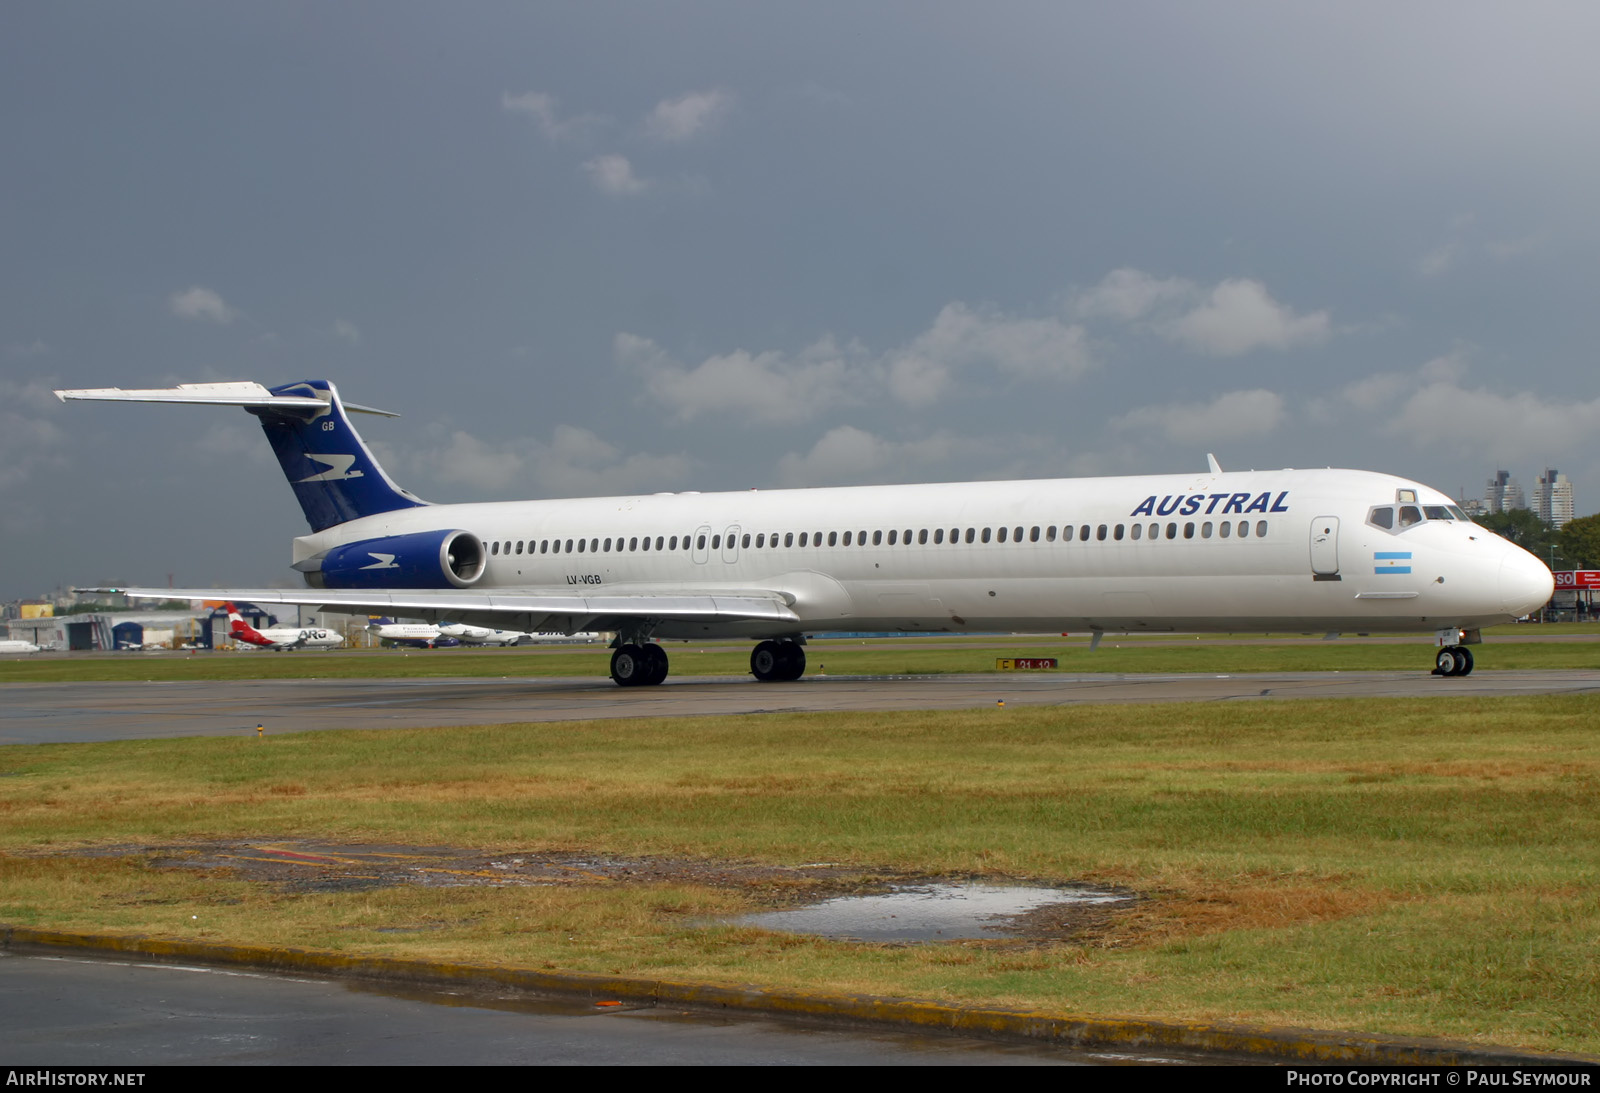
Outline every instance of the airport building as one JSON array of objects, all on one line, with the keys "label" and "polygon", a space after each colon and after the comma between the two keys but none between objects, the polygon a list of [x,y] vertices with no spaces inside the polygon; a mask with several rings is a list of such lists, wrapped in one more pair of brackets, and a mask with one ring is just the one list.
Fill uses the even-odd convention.
[{"label": "airport building", "polygon": [[[9,638],[31,641],[42,649],[65,651],[125,651],[162,648],[222,649],[231,647],[228,613],[219,606],[187,611],[104,610],[62,615],[37,614],[30,617],[15,617],[5,620]],[[284,625],[328,628],[347,635],[358,632],[365,636],[366,617],[325,616],[320,620],[308,617],[303,620],[291,615]],[[257,605],[239,604],[241,615],[257,630],[276,626],[279,620]]]}]

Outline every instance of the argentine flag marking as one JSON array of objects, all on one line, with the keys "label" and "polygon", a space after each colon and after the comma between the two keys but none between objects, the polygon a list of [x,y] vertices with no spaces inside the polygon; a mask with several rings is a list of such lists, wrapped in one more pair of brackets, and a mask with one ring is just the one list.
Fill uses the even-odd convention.
[{"label": "argentine flag marking", "polygon": [[1375,573],[1380,575],[1389,574],[1411,574],[1411,568],[1409,564],[1412,557],[1412,553],[1408,551],[1374,552]]}]

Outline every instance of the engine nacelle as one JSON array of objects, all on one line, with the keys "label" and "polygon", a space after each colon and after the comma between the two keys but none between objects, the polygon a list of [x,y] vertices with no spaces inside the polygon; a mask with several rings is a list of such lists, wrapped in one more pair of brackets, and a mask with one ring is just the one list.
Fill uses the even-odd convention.
[{"label": "engine nacelle", "polygon": [[320,557],[320,570],[308,574],[308,580],[315,586],[331,589],[356,588],[467,588],[478,582],[485,569],[485,549],[478,537],[469,532],[457,530],[421,532],[366,540],[333,548]]}]

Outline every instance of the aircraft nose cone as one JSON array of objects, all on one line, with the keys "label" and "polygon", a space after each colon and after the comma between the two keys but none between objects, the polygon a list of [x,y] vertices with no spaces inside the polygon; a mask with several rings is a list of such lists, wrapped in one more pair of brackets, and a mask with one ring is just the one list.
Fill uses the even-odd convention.
[{"label": "aircraft nose cone", "polygon": [[1532,613],[1546,604],[1553,594],[1554,582],[1552,573],[1544,563],[1526,551],[1514,548],[1502,562],[1499,579],[1503,608],[1511,615],[1520,616]]}]

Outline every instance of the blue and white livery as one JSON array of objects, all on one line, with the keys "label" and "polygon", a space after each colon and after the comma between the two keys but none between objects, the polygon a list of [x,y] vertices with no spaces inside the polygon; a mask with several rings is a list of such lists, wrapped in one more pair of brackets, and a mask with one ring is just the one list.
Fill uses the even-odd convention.
[{"label": "blue and white livery", "polygon": [[129,596],[229,598],[396,615],[498,630],[618,633],[610,674],[621,685],[659,684],[668,672],[667,656],[653,638],[748,638],[756,641],[750,670],[760,680],[798,679],[804,671],[806,634],[839,630],[920,633],[1106,631],[1433,631],[1438,645],[1435,673],[1465,675],[1481,627],[1520,618],[1548,601],[1554,582],[1543,562],[1473,523],[1440,491],[1398,477],[1344,469],[1221,472],[1158,476],[681,494],[444,505],[429,505],[388,478],[350,423],[347,411],[383,413],[343,402],[331,382],[307,381],[269,389],[254,383],[195,384],[166,389],[57,391],[60,398],[240,406],[260,420],[311,528],[293,542],[293,566],[307,581],[305,591],[124,589]]}]

